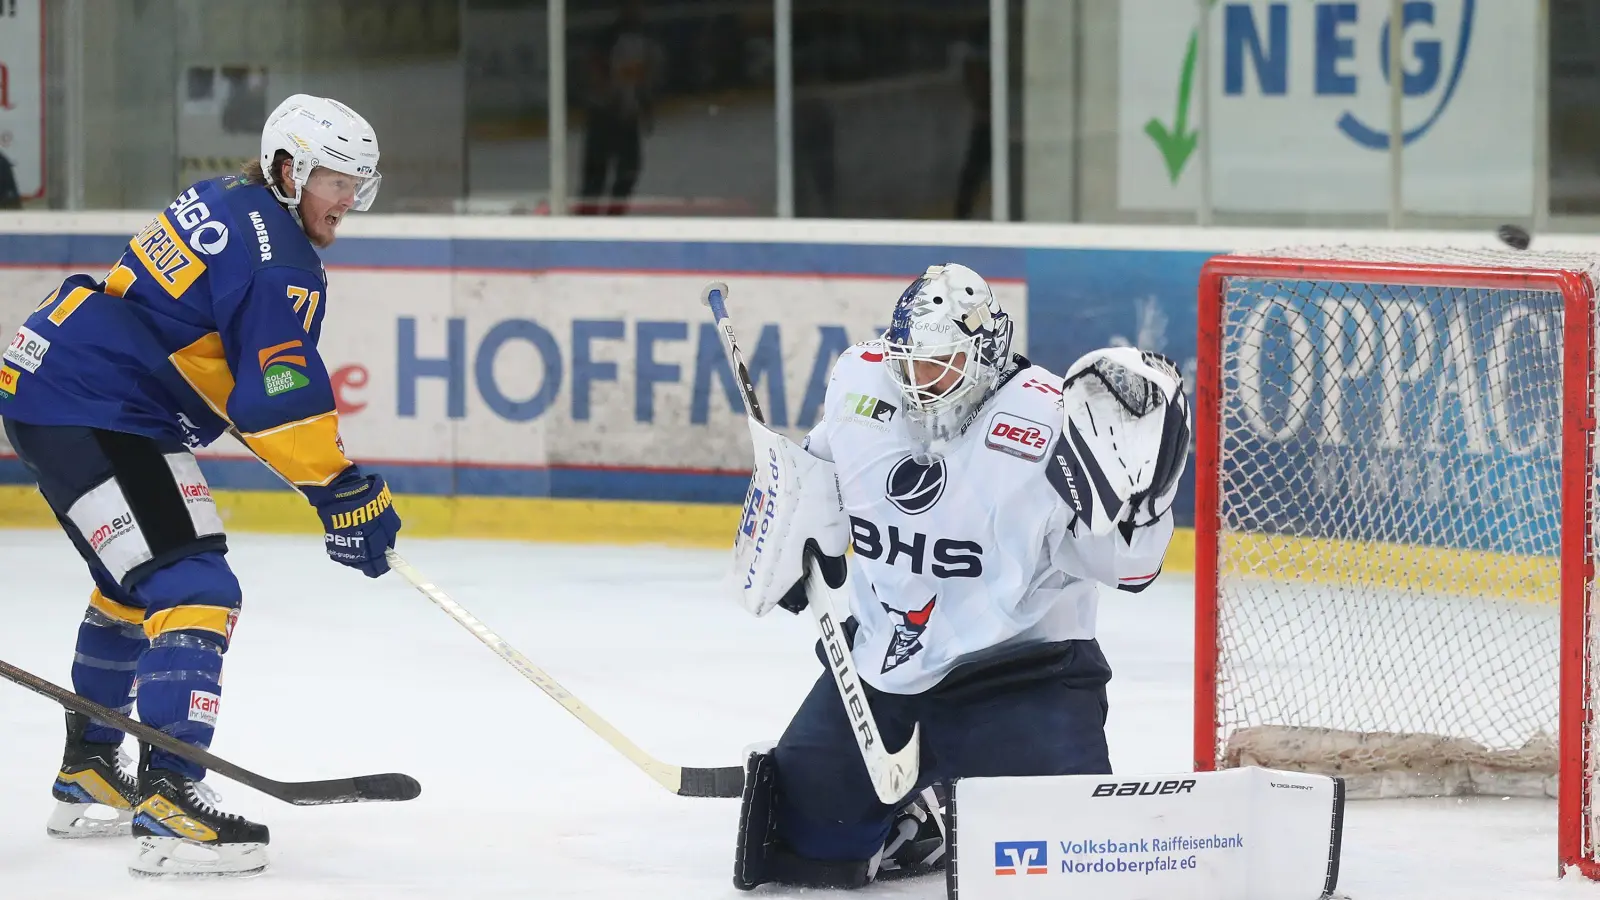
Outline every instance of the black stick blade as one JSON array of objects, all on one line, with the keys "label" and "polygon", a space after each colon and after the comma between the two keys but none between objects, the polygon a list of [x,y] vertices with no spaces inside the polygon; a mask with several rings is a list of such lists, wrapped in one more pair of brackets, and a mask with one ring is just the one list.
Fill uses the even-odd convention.
[{"label": "black stick blade", "polygon": [[736,767],[702,768],[685,767],[681,771],[681,777],[678,795],[690,797],[725,798],[736,798],[742,796],[744,783],[744,768]]},{"label": "black stick blade", "polygon": [[273,785],[269,793],[294,805],[309,806],[364,802],[389,802],[412,800],[421,794],[420,782],[410,776],[398,773],[387,773],[317,781]]},{"label": "black stick blade", "polygon": [[384,774],[305,782],[282,782],[265,777],[90,700],[8,663],[0,660],[0,677],[54,700],[62,706],[129,733],[141,742],[177,755],[212,771],[287,803],[295,805],[321,805],[342,803],[410,800],[420,795],[420,785],[415,779],[403,774]]}]

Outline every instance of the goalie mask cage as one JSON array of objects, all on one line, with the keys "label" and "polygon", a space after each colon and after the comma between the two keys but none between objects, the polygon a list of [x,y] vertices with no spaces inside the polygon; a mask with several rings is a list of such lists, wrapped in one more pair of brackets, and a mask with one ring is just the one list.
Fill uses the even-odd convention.
[{"label": "goalie mask cage", "polygon": [[1196,647],[1195,766],[1199,771],[1247,764],[1341,775],[1352,798],[1471,794],[1557,797],[1559,871],[1600,878],[1600,830],[1596,824],[1594,577],[1596,338],[1595,284],[1600,254],[1339,247],[1214,257],[1205,265],[1200,283],[1196,401]]}]

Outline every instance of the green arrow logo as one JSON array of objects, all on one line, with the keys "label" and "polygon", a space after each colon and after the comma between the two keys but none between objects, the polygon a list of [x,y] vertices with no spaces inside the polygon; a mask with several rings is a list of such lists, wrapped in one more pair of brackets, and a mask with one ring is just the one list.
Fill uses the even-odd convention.
[{"label": "green arrow logo", "polygon": [[[1196,68],[1199,31],[1197,27],[1189,36],[1178,88],[1177,107],[1173,123],[1170,128],[1154,116],[1146,124],[1144,130],[1156,145],[1164,158],[1171,183],[1176,185],[1188,160],[1195,150],[1199,132],[1188,127],[1188,119]],[[1215,5],[1216,0],[1209,0],[1205,14]]]}]

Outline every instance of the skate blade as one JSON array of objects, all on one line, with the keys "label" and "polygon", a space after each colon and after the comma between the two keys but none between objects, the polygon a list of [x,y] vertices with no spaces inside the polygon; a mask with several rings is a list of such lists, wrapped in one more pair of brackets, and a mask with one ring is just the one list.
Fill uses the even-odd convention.
[{"label": "skate blade", "polygon": [[131,836],[132,810],[122,810],[96,803],[74,803],[58,801],[47,822],[47,835],[57,839],[75,839],[121,837]]},{"label": "skate blade", "polygon": [[176,837],[139,836],[134,860],[129,866],[130,875],[145,878],[249,877],[260,874],[269,866],[265,843],[204,844]]}]

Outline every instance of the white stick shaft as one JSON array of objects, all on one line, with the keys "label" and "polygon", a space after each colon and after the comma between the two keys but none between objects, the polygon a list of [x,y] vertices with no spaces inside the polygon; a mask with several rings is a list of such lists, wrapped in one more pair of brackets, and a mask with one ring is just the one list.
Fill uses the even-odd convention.
[{"label": "white stick shaft", "polygon": [[430,600],[472,633],[499,656],[647,774],[675,794],[681,788],[682,767],[667,764],[653,758],[563,687],[553,678],[501,638],[487,626],[426,578],[392,549],[386,552],[390,567]]},{"label": "white stick shaft", "polygon": [[[892,755],[885,747],[842,630],[837,610],[849,606],[827,584],[809,554],[806,563],[806,595],[828,658],[828,664],[856,736],[857,744],[877,795],[884,804],[893,805],[903,799],[915,784],[920,768],[920,724],[916,725],[906,746]],[[738,382],[748,415],[759,422],[765,423],[726,305],[729,289],[725,283],[712,282],[702,290],[702,301],[712,310],[728,362]]]},{"label": "white stick shaft", "polygon": [[837,611],[836,594],[823,577],[816,562],[808,559],[806,591],[808,603],[823,643],[824,653],[876,793],[883,803],[893,805],[905,798],[915,785],[919,770],[920,724],[914,726],[911,737],[900,751],[891,754],[886,749],[853,660]]}]

